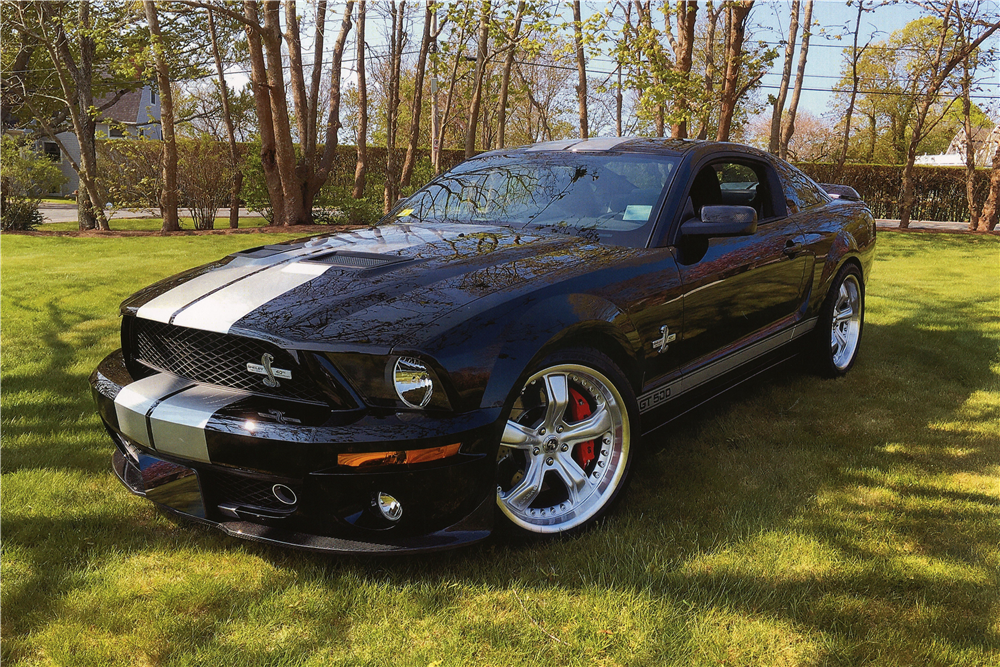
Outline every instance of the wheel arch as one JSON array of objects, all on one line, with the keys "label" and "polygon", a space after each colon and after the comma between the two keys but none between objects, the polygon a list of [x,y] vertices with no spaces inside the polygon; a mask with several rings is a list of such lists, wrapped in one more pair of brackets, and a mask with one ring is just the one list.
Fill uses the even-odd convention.
[{"label": "wheel arch", "polygon": [[[559,350],[577,347],[588,348],[604,354],[618,366],[636,393],[641,382],[641,368],[636,353],[636,334],[626,313],[604,298],[589,294],[564,294],[545,299],[534,304],[506,327],[504,341],[483,395],[482,407],[506,407],[512,388],[525,378],[530,369],[543,358]],[[539,334],[530,338],[517,334],[530,328]]]}]

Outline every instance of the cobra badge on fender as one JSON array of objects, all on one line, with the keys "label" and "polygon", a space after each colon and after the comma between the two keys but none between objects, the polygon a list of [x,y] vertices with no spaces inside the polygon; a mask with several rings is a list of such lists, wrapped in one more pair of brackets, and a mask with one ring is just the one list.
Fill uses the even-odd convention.
[{"label": "cobra badge on fender", "polygon": [[261,359],[261,365],[249,363],[245,366],[249,372],[267,376],[263,381],[265,385],[272,388],[280,386],[279,381],[275,378],[291,379],[292,375],[291,371],[286,369],[274,368],[270,365],[274,361],[274,357],[270,353],[265,353]]}]

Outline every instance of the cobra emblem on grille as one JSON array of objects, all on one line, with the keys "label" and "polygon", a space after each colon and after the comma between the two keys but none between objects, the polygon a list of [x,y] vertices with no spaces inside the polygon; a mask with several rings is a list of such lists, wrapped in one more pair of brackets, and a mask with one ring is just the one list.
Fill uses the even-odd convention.
[{"label": "cobra emblem on grille", "polygon": [[279,381],[275,378],[292,379],[291,371],[285,369],[275,368],[271,365],[275,358],[269,353],[265,353],[261,358],[261,364],[248,363],[246,367],[249,372],[268,376],[263,381],[265,386],[273,388],[280,386]]}]

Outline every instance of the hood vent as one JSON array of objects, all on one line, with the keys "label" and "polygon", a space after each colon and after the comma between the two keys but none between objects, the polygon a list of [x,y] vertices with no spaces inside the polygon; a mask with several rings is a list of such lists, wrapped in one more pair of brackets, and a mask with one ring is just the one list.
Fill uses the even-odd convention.
[{"label": "hood vent", "polygon": [[335,251],[329,253],[305,258],[301,261],[305,262],[322,264],[336,267],[362,269],[371,269],[411,261],[408,257],[389,256],[373,253],[368,253],[344,251]]}]

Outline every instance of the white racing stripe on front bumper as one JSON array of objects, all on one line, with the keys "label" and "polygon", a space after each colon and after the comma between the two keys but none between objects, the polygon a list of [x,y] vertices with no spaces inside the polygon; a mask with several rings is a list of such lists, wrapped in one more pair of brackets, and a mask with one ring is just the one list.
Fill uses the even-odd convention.
[{"label": "white racing stripe on front bumper", "polygon": [[172,375],[160,373],[134,382],[122,388],[115,398],[114,402],[120,430],[129,438],[148,447],[154,447],[148,426],[146,416],[162,397],[175,393],[193,384],[190,380],[185,380]]},{"label": "white racing stripe on front bumper", "polygon": [[163,400],[153,410],[150,416],[151,431],[157,451],[203,462],[210,462],[205,433],[205,428],[215,412],[236,401],[250,395],[246,392],[200,385],[195,385],[189,389]]},{"label": "white racing stripe on front bumper", "polygon": [[120,430],[132,440],[161,452],[185,458],[206,462],[210,462],[204,428],[215,412],[249,395],[244,391],[201,385],[163,373],[136,381],[122,388],[114,400]]},{"label": "white racing stripe on front bumper", "polygon": [[257,273],[221,289],[194,303],[177,314],[173,320],[173,325],[223,333],[227,333],[233,324],[263,305],[289,291],[315,278],[331,268],[329,265],[301,265],[291,263]]}]

